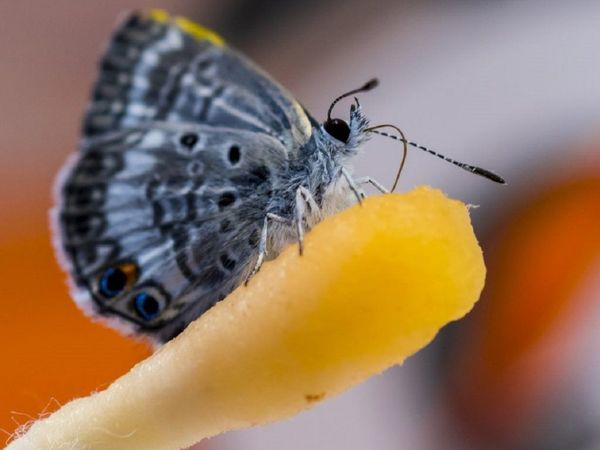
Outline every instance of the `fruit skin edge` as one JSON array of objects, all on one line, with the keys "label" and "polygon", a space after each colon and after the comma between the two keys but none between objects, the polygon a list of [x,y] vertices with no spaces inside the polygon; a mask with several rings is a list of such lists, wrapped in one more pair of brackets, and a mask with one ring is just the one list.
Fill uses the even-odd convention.
[{"label": "fruit skin edge", "polygon": [[390,367],[427,345],[443,325],[464,316],[478,299],[484,283],[485,271],[482,255],[471,226],[467,207],[459,201],[448,199],[441,191],[421,186],[408,193],[375,196],[322,222],[307,235],[304,256],[299,257],[295,245],[288,248],[274,261],[267,263],[247,287],[240,287],[149,358],[139,364],[104,391],[68,403],[51,416],[33,424],[26,434],[12,442],[7,449],[57,448],[73,444],[82,449],[177,449],[225,431],[261,424],[289,417]]}]

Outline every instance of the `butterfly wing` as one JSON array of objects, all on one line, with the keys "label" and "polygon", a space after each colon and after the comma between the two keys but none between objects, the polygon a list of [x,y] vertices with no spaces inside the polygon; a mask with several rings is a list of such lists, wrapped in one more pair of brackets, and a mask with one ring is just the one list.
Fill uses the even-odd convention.
[{"label": "butterfly wing", "polygon": [[100,76],[93,93],[94,98],[84,121],[84,136],[89,137],[145,123],[151,120],[160,121],[202,123],[265,133],[277,137],[287,148],[307,141],[311,133],[310,119],[302,107],[280,86],[244,57],[224,44],[215,34],[183,18],[169,18],[161,10],[146,14],[135,13],[126,20],[116,32],[100,64]]},{"label": "butterfly wing", "polygon": [[159,343],[168,340],[241,283],[255,262],[260,231],[274,183],[287,166],[291,154],[310,138],[311,120],[294,99],[249,62],[223,44],[218,36],[184,19],[169,17],[158,11],[130,16],[117,30],[100,65],[100,75],[85,119],[80,153],[64,172],[58,183],[59,204],[56,209],[57,247],[64,257],[77,303],[90,315],[105,317],[110,324],[128,333],[143,333]]},{"label": "butterfly wing", "polygon": [[126,331],[146,333],[159,341],[168,340],[192,320],[225,296],[244,280],[255,260],[260,231],[272,190],[271,172],[286,164],[285,152],[279,141],[265,134],[203,125],[173,125],[165,123],[152,123],[145,127],[124,130],[89,141],[65,178],[61,195],[63,201],[59,208],[60,245],[68,261],[77,299],[87,312],[117,318],[110,323]]}]

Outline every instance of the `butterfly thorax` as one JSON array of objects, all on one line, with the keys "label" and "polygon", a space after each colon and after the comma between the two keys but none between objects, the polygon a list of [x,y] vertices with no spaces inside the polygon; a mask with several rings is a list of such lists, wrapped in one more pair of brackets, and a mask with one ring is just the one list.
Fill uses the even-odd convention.
[{"label": "butterfly thorax", "polygon": [[281,250],[299,239],[294,224],[298,217],[298,190],[302,188],[307,191],[316,206],[309,203],[308,207],[303,208],[301,219],[305,228],[310,229],[325,218],[338,212],[356,203],[357,199],[342,175],[342,169],[350,170],[350,162],[367,136],[363,131],[368,123],[359,108],[353,109],[351,115],[351,137],[348,143],[341,143],[327,134],[321,126],[315,126],[309,140],[295,152],[279,175],[268,208],[268,212],[287,219],[287,223],[275,222],[269,232],[268,258],[271,259],[277,256]]}]

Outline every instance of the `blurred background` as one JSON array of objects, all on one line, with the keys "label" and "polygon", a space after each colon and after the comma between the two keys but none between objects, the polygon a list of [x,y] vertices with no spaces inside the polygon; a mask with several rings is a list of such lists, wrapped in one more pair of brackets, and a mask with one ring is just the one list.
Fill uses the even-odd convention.
[{"label": "blurred background", "polygon": [[[7,436],[33,418],[53,410],[70,399],[102,388],[150,353],[149,349],[86,319],[73,304],[53,254],[48,219],[54,177],[66,158],[76,150],[80,121],[96,71],[95,63],[121,12],[138,8],[161,7],[215,29],[293,92],[315,117],[323,119],[331,99],[377,75],[382,83],[377,90],[361,96],[361,104],[374,123],[394,123],[402,128],[409,138],[461,160],[496,171],[510,181],[501,187],[412,149],[399,186],[403,190],[429,183],[468,203],[481,205],[471,213],[489,265],[487,284],[480,302],[467,318],[444,329],[432,345],[407,362],[291,420],[225,435],[202,443],[198,448],[219,450],[298,449],[482,449],[539,450],[600,449],[600,201],[600,1],[360,1],[192,0],[150,1],[105,0],[101,2],[19,0],[0,2],[0,333],[3,360],[0,375],[0,427]],[[393,141],[374,138],[356,160],[356,171],[390,185],[400,158],[400,149]]]}]

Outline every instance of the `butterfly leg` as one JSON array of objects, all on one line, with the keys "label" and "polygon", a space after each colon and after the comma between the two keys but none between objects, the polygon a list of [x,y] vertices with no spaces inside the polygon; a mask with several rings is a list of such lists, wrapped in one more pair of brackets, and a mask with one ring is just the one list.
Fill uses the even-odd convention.
[{"label": "butterfly leg", "polygon": [[244,284],[247,285],[252,277],[259,271],[264,261],[266,254],[267,243],[268,231],[268,214],[264,219],[258,248],[259,252],[256,262],[252,270],[246,279]]},{"label": "butterfly leg", "polygon": [[346,168],[342,167],[341,169],[341,173],[353,193],[356,197],[359,204],[362,204],[362,201],[365,196],[364,192],[361,191],[358,187],[356,183]]},{"label": "butterfly leg", "polygon": [[268,218],[276,222],[278,222],[289,226],[293,223],[288,219],[273,213],[267,213],[267,218]]},{"label": "butterfly leg", "polygon": [[267,214],[263,222],[263,226],[261,231],[261,235],[258,248],[259,252],[254,268],[252,270],[245,280],[245,285],[247,285],[251,278],[257,274],[261,267],[264,262],[267,251],[268,229],[268,221],[270,220],[285,224],[289,226],[293,223],[290,220],[273,213],[267,213]]},{"label": "butterfly leg", "polygon": [[358,185],[359,184],[370,184],[382,193],[389,193],[390,191],[377,181],[373,179],[370,177],[364,177],[357,180]]},{"label": "butterfly leg", "polygon": [[300,186],[296,191],[295,212],[295,216],[294,220],[297,234],[299,249],[299,254],[302,255],[304,246],[304,226],[307,216],[315,217],[314,216],[320,217],[321,211],[316,201],[308,189],[302,186]]}]

